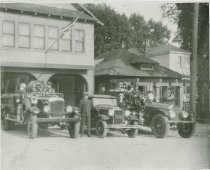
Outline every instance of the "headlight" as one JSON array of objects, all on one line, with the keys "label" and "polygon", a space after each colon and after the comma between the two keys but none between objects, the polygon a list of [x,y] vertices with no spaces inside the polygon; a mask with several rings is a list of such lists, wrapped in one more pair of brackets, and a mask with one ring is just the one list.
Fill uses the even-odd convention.
[{"label": "headlight", "polygon": [[181,111],[183,112],[181,114],[183,118],[187,118],[189,115],[189,113],[185,111]]},{"label": "headlight", "polygon": [[172,109],[170,111],[169,109],[169,114],[170,118],[173,118],[171,119],[175,118],[176,114]]},{"label": "headlight", "polygon": [[131,113],[131,111],[127,110],[125,112],[125,116],[128,117]]},{"label": "headlight", "polygon": [[16,102],[19,103],[20,101],[19,97],[18,99],[17,97]]},{"label": "headlight", "polygon": [[32,104],[37,104],[38,100],[38,98],[34,97],[32,97],[31,100]]},{"label": "headlight", "polygon": [[114,110],[109,110],[108,115],[110,116],[114,116]]},{"label": "headlight", "polygon": [[66,111],[67,113],[71,113],[73,110],[73,109],[70,105],[66,107]]},{"label": "headlight", "polygon": [[47,105],[45,105],[43,109],[44,112],[46,113],[50,112],[50,107]]}]

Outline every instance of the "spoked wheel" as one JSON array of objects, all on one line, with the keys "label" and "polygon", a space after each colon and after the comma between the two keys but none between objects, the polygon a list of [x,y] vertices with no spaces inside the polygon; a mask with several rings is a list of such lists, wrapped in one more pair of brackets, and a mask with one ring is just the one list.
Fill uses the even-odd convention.
[{"label": "spoked wheel", "polygon": [[151,128],[154,135],[158,138],[164,138],[168,133],[170,129],[169,121],[167,117],[160,114],[155,115],[152,119]]},{"label": "spoked wheel", "polygon": [[27,130],[29,138],[36,138],[38,129],[37,116],[36,115],[32,115],[32,113],[29,117],[27,124]]},{"label": "spoked wheel", "polygon": [[[193,136],[195,131],[195,123],[180,123],[176,126],[178,127],[178,132],[181,137],[185,138],[189,138]],[[190,120],[192,120],[191,118]]]},{"label": "spoked wheel", "polygon": [[96,133],[98,137],[103,138],[107,135],[108,131],[107,127],[107,123],[106,122],[102,120],[98,120],[97,124],[96,125]]},{"label": "spoked wheel", "polygon": [[[138,132],[138,129],[131,129],[127,131],[128,136],[131,138],[135,138]],[[133,121],[132,120],[131,125],[138,125],[138,123]]]},{"label": "spoked wheel", "polygon": [[8,120],[6,120],[6,114],[5,110],[2,110],[1,117],[1,126],[3,130],[10,130],[14,128],[14,122],[12,122]]},{"label": "spoked wheel", "polygon": [[69,123],[68,130],[69,134],[71,138],[77,138],[79,136],[80,126],[80,121],[76,121],[78,122],[73,122]]}]

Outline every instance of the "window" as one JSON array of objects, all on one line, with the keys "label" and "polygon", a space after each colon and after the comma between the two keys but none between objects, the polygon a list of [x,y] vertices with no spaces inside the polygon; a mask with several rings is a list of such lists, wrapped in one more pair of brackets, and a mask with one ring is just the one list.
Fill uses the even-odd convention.
[{"label": "window", "polygon": [[61,50],[64,51],[72,51],[72,30],[69,31],[64,33],[63,38],[62,36],[60,43],[61,41]]},{"label": "window", "polygon": [[15,45],[15,23],[11,21],[3,21],[2,37],[3,43],[2,41],[3,46],[14,47]]},{"label": "window", "polygon": [[25,23],[19,23],[19,29],[18,27],[19,31],[19,47],[26,48],[30,48],[30,25]]},{"label": "window", "polygon": [[58,41],[55,40],[58,38],[58,28],[56,27],[50,27],[52,26],[48,27],[48,47],[50,47],[50,50],[58,50]]},{"label": "window", "polygon": [[84,30],[75,30],[75,51],[78,52],[84,52],[85,50],[85,43],[84,45],[85,39],[85,34]]},{"label": "window", "polygon": [[37,49],[44,49],[45,47],[45,27],[42,25],[34,25],[34,32],[33,36],[34,48]]},{"label": "window", "polygon": [[178,57],[179,66],[182,67],[182,58],[183,57],[179,56]]},{"label": "window", "polygon": [[153,65],[151,64],[141,64],[141,70],[153,70]]}]

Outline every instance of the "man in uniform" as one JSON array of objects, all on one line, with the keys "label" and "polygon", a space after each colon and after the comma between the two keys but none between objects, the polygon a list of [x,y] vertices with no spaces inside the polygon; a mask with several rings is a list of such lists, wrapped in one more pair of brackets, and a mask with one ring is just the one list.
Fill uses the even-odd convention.
[{"label": "man in uniform", "polygon": [[87,124],[87,133],[88,137],[91,137],[91,130],[90,132],[91,124],[91,103],[88,97],[89,97],[89,96],[88,92],[83,92],[83,97],[81,101],[80,102],[79,109],[80,107],[81,119],[81,138],[84,134],[84,128],[86,122]]},{"label": "man in uniform", "polygon": [[44,91],[44,92],[49,93],[55,93],[55,91],[52,87],[52,83],[48,81],[47,84],[47,86],[45,90]]}]

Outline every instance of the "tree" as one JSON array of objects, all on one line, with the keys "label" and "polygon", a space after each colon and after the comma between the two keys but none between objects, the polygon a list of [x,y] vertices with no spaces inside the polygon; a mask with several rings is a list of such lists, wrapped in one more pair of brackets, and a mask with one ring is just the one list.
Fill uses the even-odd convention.
[{"label": "tree", "polygon": [[95,44],[95,57],[102,53],[109,51],[113,49],[121,48],[123,42],[125,42],[127,48],[137,48],[141,50],[141,51],[145,51],[145,45],[146,39],[149,39],[151,43],[151,46],[157,46],[160,44],[166,43],[170,38],[170,33],[166,26],[165,26],[160,22],[156,22],[151,20],[148,22],[146,22],[143,16],[136,14],[132,14],[129,18],[124,14],[119,14],[113,9],[109,6],[105,4],[104,5],[86,4],[86,7],[92,12],[93,12],[96,17],[104,23],[104,26],[96,24],[95,27],[95,38],[94,36]]},{"label": "tree", "polygon": [[[209,4],[207,3],[200,3],[199,6],[199,12],[198,35],[198,54],[197,58],[198,64],[198,102],[197,106],[198,111],[200,114],[200,118],[210,118],[206,113],[208,112],[209,104],[209,96],[208,92],[209,84]],[[171,19],[171,21],[178,24],[178,31],[176,36],[174,40],[180,43],[182,48],[188,50],[188,51],[192,51],[192,25],[193,9],[193,5],[195,4],[189,3],[179,3],[175,4],[166,4],[162,6],[163,16]]]}]

